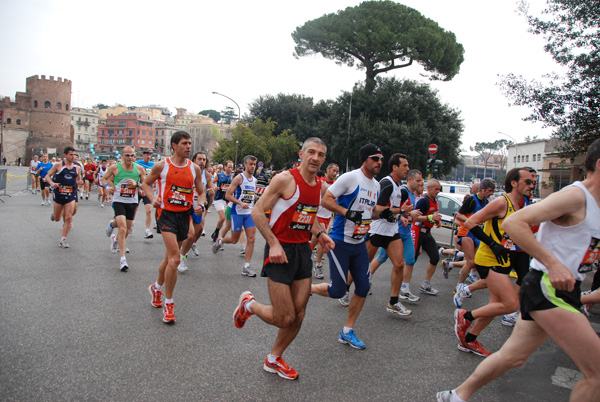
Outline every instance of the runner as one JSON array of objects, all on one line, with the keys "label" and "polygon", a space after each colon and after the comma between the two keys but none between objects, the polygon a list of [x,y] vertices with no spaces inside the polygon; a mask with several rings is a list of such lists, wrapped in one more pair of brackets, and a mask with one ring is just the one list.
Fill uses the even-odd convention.
[{"label": "runner", "polygon": [[225,221],[225,209],[227,205],[227,201],[225,199],[225,194],[233,178],[232,169],[233,171],[233,162],[229,160],[225,162],[224,171],[218,171],[214,181],[213,181],[217,190],[213,204],[218,213],[219,216],[216,228],[211,236],[212,241],[216,243],[220,231]]},{"label": "runner", "polygon": [[104,203],[107,199],[108,195],[103,186],[101,180],[108,170],[108,165],[106,159],[102,159],[100,165],[96,171],[96,181],[98,192],[98,199],[101,203],[101,207],[104,208]]},{"label": "runner", "polygon": [[[159,272],[156,282],[150,285],[148,289],[152,297],[152,306],[158,308],[163,307],[163,322],[170,324],[175,324],[173,293],[177,278],[177,268],[180,262],[180,250],[182,242],[188,237],[190,217],[192,213],[202,214],[205,195],[199,167],[188,160],[191,149],[191,136],[185,131],[176,131],[171,138],[171,146],[173,150],[173,156],[157,162],[142,185],[142,189],[150,198],[153,205],[157,210],[157,226],[160,230],[166,249],[165,257],[159,266]],[[158,196],[152,195],[152,184],[158,180]],[[194,204],[193,195],[194,185],[199,195],[198,204]],[[165,297],[164,303],[162,299],[163,289]]]},{"label": "runner", "polygon": [[[140,201],[143,201],[145,212],[145,228],[144,239],[152,239],[153,235],[151,231],[152,219],[152,205],[149,197],[140,188]],[[151,160],[153,152],[151,149],[145,149],[142,153],[142,160],[136,161],[138,165],[145,169],[146,175],[149,175],[150,172],[155,163]]]},{"label": "runner", "polygon": [[[580,311],[580,284],[600,256],[600,174],[600,140],[594,140],[585,157],[586,180],[574,183],[540,202],[523,209],[507,217],[502,226],[516,243],[534,258],[524,281],[520,294],[521,314],[511,335],[499,351],[484,360],[464,383],[454,390],[437,393],[437,400],[445,402],[466,401],[479,389],[512,368],[523,365],[532,353],[542,345],[548,337],[552,338],[573,361],[583,376],[574,387],[570,397],[570,401],[597,401],[600,393],[600,339],[585,316]],[[541,224],[536,239],[529,227]]]},{"label": "runner", "polygon": [[[317,238],[313,235],[311,242],[311,250],[317,245],[316,262],[313,271],[315,278],[320,279],[324,278],[323,270],[322,266],[323,250],[319,243]],[[324,195],[325,191],[333,184],[339,172],[339,166],[334,163],[330,163],[327,167],[325,176],[320,180],[322,184],[322,195]],[[321,205],[319,207],[317,214],[317,218],[326,232],[329,233],[330,229],[330,224],[332,213]]]},{"label": "runner", "polygon": [[[190,230],[193,230],[193,235],[188,237],[182,244],[180,254],[180,262],[178,266],[179,272],[185,272],[189,269],[185,263],[190,248],[195,256],[199,256],[199,252],[197,249],[196,244],[203,231],[205,219],[210,203],[210,198],[214,193],[214,189],[212,181],[212,177],[205,167],[207,163],[207,155],[203,152],[198,152],[192,157],[191,161],[200,168],[201,172],[202,183],[206,191],[207,201],[204,205],[204,209],[203,213],[198,215],[194,212],[192,215],[192,225]],[[194,200],[197,204],[199,196],[194,186]]]},{"label": "runner", "polygon": [[94,182],[94,177],[96,173],[97,167],[93,162],[91,158],[88,157],[84,166],[84,182],[85,196],[86,200],[89,200],[89,194],[91,189]]},{"label": "runner", "polygon": [[42,160],[38,163],[38,176],[40,180],[40,185],[42,200],[42,205],[52,205],[49,197],[49,186],[45,178],[48,172],[49,172],[53,165],[48,159],[48,154],[44,153],[42,156]]},{"label": "runner", "polygon": [[[326,146],[321,139],[313,137],[305,141],[299,154],[301,162],[299,167],[285,172],[272,179],[271,185],[267,188],[253,210],[251,215],[266,241],[265,250],[265,263],[261,275],[268,277],[268,287],[272,306],[257,302],[250,291],[243,292],[233,315],[234,324],[238,328],[242,328],[249,317],[254,314],[267,323],[280,328],[274,345],[263,366],[264,371],[277,374],[284,379],[295,380],[299,374],[284,362],[282,355],[299,332],[305,315],[305,309],[310,293],[312,264],[309,243],[311,232],[317,236],[325,251],[334,247],[334,243],[328,236],[315,218],[319,203],[321,187],[314,175],[326,158]],[[267,220],[265,212],[272,209],[271,218]]]},{"label": "runner", "polygon": [[[46,175],[46,182],[54,190],[54,208],[50,218],[53,221],[60,221],[61,217],[63,218],[62,237],[59,243],[60,248],[70,248],[66,241],[69,232],[71,228],[73,213],[77,197],[77,187],[81,182],[81,172],[80,167],[74,164],[75,154],[75,149],[69,146],[64,149],[64,161],[55,163]],[[51,178],[55,175],[54,180]]]},{"label": "runner", "polygon": [[225,195],[225,199],[233,203],[231,210],[232,225],[231,230],[232,233],[224,238],[218,237],[213,246],[213,253],[217,253],[223,244],[236,244],[239,240],[243,228],[246,234],[245,263],[241,274],[250,277],[256,277],[256,273],[250,268],[250,264],[253,253],[256,233],[256,227],[252,218],[251,213],[255,201],[256,179],[253,175],[257,160],[256,156],[248,155],[244,157],[244,171],[240,174],[234,177]]},{"label": "runner", "polygon": [[127,251],[126,238],[130,233],[132,224],[134,219],[138,204],[138,191],[139,183],[143,181],[146,176],[144,168],[134,163],[136,155],[134,150],[130,145],[123,148],[123,154],[124,161],[108,168],[108,171],[102,177],[102,183],[104,187],[113,197],[114,220],[108,225],[114,227],[115,222],[118,229],[117,235],[111,234],[111,245],[110,249],[112,253],[120,252],[120,270],[125,273],[129,268],[125,255]]},{"label": "runner", "polygon": [[30,169],[29,169],[32,186],[32,194],[36,193],[40,187],[38,171],[38,166],[39,162],[37,154],[34,154],[32,159],[30,162]]},{"label": "runner", "polygon": [[[503,221],[514,212],[520,209],[519,205],[525,196],[529,195],[533,189],[533,181],[527,168],[515,168],[507,172],[505,183],[506,194],[497,198],[472,216],[465,223],[465,227],[483,243],[479,247],[475,256],[475,264],[481,279],[485,279],[490,295],[490,301],[486,306],[470,311],[458,308],[455,312],[455,331],[459,340],[458,349],[465,352],[471,352],[480,356],[487,356],[492,353],[476,340],[481,332],[496,316],[514,312],[519,305],[518,297],[508,276],[511,270],[509,256],[513,242],[504,232],[501,226]],[[467,332],[473,321],[475,322],[471,330]],[[483,229],[478,225],[485,224]]]},{"label": "runner", "polygon": [[359,169],[343,174],[327,191],[321,202],[323,206],[336,214],[331,232],[331,237],[335,243],[335,251],[331,250],[328,254],[331,284],[323,283],[311,286],[311,293],[323,296],[340,299],[346,293],[349,271],[355,283],[354,295],[350,300],[346,322],[338,338],[339,343],[349,344],[354,349],[365,349],[365,344],[355,336],[353,328],[363,306],[369,290],[369,259],[365,242],[365,237],[370,227],[371,219],[379,219],[379,213],[374,210],[377,201],[379,190],[379,184],[373,177],[380,172],[383,161],[383,155],[379,147],[373,144],[367,144],[360,148],[359,159],[362,165]]}]

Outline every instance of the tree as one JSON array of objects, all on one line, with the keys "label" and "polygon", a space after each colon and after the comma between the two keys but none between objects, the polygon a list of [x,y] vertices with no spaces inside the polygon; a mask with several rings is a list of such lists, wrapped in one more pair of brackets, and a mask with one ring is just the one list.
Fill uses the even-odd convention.
[{"label": "tree", "polygon": [[277,136],[273,135],[274,129],[276,125],[275,121],[268,120],[263,122],[261,119],[257,119],[248,125],[246,122],[242,122],[235,127],[233,131],[232,140],[226,139],[219,142],[219,146],[215,150],[212,157],[213,161],[223,162],[227,160],[234,160],[236,153],[236,140],[238,140],[238,162],[242,160],[245,155],[253,155],[266,164],[272,164],[277,168],[289,168],[293,162],[297,159],[299,148],[298,142],[294,135],[290,134],[288,130]]},{"label": "tree", "polygon": [[110,107],[104,104],[101,103],[94,105],[93,108],[96,108],[100,110],[104,109],[108,109],[106,108]]},{"label": "tree", "polygon": [[265,121],[269,119],[277,122],[273,135],[278,135],[287,130],[291,130],[299,141],[304,141],[305,139],[316,135],[314,128],[317,118],[314,108],[313,102],[313,98],[302,95],[294,94],[289,95],[280,93],[276,96],[270,95],[264,95],[253,101],[249,106],[250,116],[245,119],[249,122],[259,118]]},{"label": "tree", "polygon": [[443,29],[434,21],[423,16],[418,11],[393,1],[366,1],[357,6],[338,11],[307,22],[292,33],[295,44],[295,57],[315,54],[319,54],[340,64],[344,64],[366,70],[366,89],[368,93],[374,89],[376,75],[395,69],[411,66],[413,62],[419,63],[429,73],[431,79],[451,80],[459,71],[460,66],[464,59],[464,47],[457,42],[454,34]]},{"label": "tree", "polygon": [[[477,152],[482,159],[484,164],[484,177],[485,177],[489,159],[493,155],[494,155],[503,148],[508,141],[503,139],[492,142],[476,142],[476,145],[474,147],[470,147],[470,150]],[[501,154],[502,158],[500,159],[504,160],[504,158]],[[502,161],[500,165],[503,165]]]},{"label": "tree", "polygon": [[590,144],[599,137],[600,127],[600,16],[598,2],[586,0],[547,0],[548,6],[541,14],[548,19],[530,15],[527,2],[523,1],[518,9],[527,17],[532,34],[543,35],[547,43],[545,49],[559,65],[566,67],[567,73],[563,76],[548,74],[542,76],[542,81],[534,80],[527,81],[524,77],[511,74],[503,78],[501,85],[507,97],[516,105],[526,105],[532,109],[532,113],[525,120],[542,122],[546,126],[557,128],[552,137],[560,140],[559,147],[562,157],[572,157],[586,152]]},{"label": "tree", "polygon": [[210,109],[211,110],[204,110],[199,112],[198,114],[208,116],[218,123],[221,119],[221,113],[218,112],[218,111]]},{"label": "tree", "polygon": [[[439,173],[446,174],[460,161],[458,153],[463,127],[459,112],[442,103],[433,89],[429,85],[410,80],[398,80],[394,78],[377,78],[377,85],[373,93],[367,93],[364,84],[357,84],[351,92],[345,92],[334,102],[324,102],[317,105],[320,114],[327,117],[320,120],[316,128],[328,145],[327,162],[337,162],[344,171],[347,160],[349,169],[359,167],[358,151],[362,145],[371,142],[377,144],[383,151],[386,162],[393,153],[400,152],[408,156],[410,166],[425,172],[428,157],[427,148],[432,143],[437,144],[439,149],[437,158],[444,161]],[[383,164],[382,175],[388,172],[387,163]]]},{"label": "tree", "polygon": [[238,118],[237,114],[235,113],[233,108],[229,106],[226,106],[224,111],[221,111],[221,117],[224,123],[227,124],[231,124],[232,119],[233,120],[237,120]]}]

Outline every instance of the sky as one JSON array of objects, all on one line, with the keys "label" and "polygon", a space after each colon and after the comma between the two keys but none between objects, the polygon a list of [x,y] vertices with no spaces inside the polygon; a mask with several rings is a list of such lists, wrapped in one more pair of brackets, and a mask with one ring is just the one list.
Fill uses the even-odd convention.
[{"label": "sky", "polygon": [[[17,91],[25,91],[25,78],[35,74],[72,79],[72,106],[90,107],[96,104],[139,106],[154,104],[169,108],[174,113],[177,106],[196,113],[206,109],[224,110],[229,105],[237,112],[237,106],[226,98],[211,93],[216,91],[236,101],[243,115],[248,112],[248,105],[262,95],[301,94],[318,100],[335,98],[365,79],[364,71],[335,63],[318,55],[295,59],[291,33],[305,22],[342,9],[360,4],[360,0],[306,0],[299,2],[267,0],[215,2],[191,0],[174,0],[167,2],[152,0],[105,0],[98,2],[75,0],[3,0],[0,21],[4,34],[0,67],[0,96],[14,98]],[[457,76],[450,82],[431,82],[419,74],[424,71],[417,65],[392,71],[383,75],[429,82],[444,103],[460,111],[464,126],[462,150],[467,150],[477,142],[504,139],[522,142],[526,136],[548,138],[552,132],[540,124],[521,121],[529,114],[529,108],[511,106],[497,84],[501,75],[512,73],[532,79],[560,69],[543,49],[544,39],[529,33],[525,17],[517,13],[517,0],[491,1],[459,0],[405,0],[399,2],[417,10],[454,34],[465,49],[465,59]],[[545,4],[544,0],[529,0],[533,10],[540,10]]]}]

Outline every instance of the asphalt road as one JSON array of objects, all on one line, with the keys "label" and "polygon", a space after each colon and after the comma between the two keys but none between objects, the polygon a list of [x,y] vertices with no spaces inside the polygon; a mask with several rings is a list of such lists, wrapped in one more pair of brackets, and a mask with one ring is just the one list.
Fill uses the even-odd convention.
[{"label": "asphalt road", "polygon": [[[243,261],[238,246],[226,245],[225,251],[213,256],[208,235],[199,241],[200,257],[188,257],[189,272],[180,274],[174,295],[177,324],[169,327],[162,322],[160,309],[151,308],[147,286],[155,280],[158,266],[165,252],[161,237],[156,235],[152,240],[143,240],[143,215],[138,218],[128,242],[130,272],[120,273],[118,255],[111,254],[105,228],[113,210],[108,206],[102,210],[96,198],[81,201],[69,239],[70,249],[59,249],[60,224],[49,221],[50,207],[40,205],[40,196],[23,191],[26,182],[13,176],[8,192],[12,197],[0,197],[0,263],[0,307],[0,401],[85,401],[224,400],[433,401],[436,392],[459,385],[483,358],[459,351],[453,329],[452,289],[459,274],[453,270],[448,281],[438,271],[432,282],[440,291],[439,296],[422,295],[409,317],[392,316],[384,310],[389,296],[389,262],[380,268],[355,330],[368,347],[360,352],[337,342],[337,335],[344,323],[346,310],[338,301],[312,295],[301,332],[283,356],[300,374],[298,381],[286,381],[261,369],[277,330],[253,316],[242,330],[235,329],[231,317],[241,291],[251,290],[260,302],[268,302],[267,279],[241,276]],[[525,366],[513,370],[476,393],[473,401],[567,401],[569,396],[568,384],[558,387],[556,373],[577,374],[575,365],[549,340],[533,355]],[[496,319],[478,339],[492,351],[499,349],[512,330]],[[416,292],[425,272],[426,257],[418,260],[411,289]],[[487,294],[481,291],[465,302],[467,308],[476,308],[487,301]],[[259,271],[264,241],[259,235],[252,267]],[[207,219],[207,229],[214,229],[217,215],[214,209]],[[22,176],[25,168],[9,168],[9,175]]]}]

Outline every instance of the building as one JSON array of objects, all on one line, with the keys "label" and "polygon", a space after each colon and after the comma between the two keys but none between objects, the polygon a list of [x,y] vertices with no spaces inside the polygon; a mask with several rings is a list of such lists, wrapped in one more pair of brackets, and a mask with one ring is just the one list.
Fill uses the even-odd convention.
[{"label": "building", "polygon": [[76,150],[80,153],[85,154],[90,154],[92,150],[91,147],[92,144],[97,144],[97,139],[99,119],[98,113],[92,109],[88,109],[76,107],[71,108],[71,124],[74,129],[74,141]]},{"label": "building", "polygon": [[45,152],[61,154],[64,147],[73,145],[74,133],[70,120],[71,89],[72,85],[70,80],[59,77],[55,80],[53,76],[36,76],[26,78],[26,91],[16,93],[14,102],[8,96],[0,100],[0,107],[3,111],[2,132],[2,156],[6,157],[8,163],[14,164],[19,157],[24,164],[28,164],[34,153],[38,154]]},{"label": "building", "polygon": [[140,150],[146,148],[150,148],[154,149],[156,144],[156,135],[155,122],[146,115],[139,113],[130,112],[115,116],[107,116],[105,123],[101,123],[98,127],[98,144],[95,148],[97,154],[101,155],[113,156],[116,151],[122,153],[123,148],[128,145],[133,146],[137,152],[141,154]]}]

